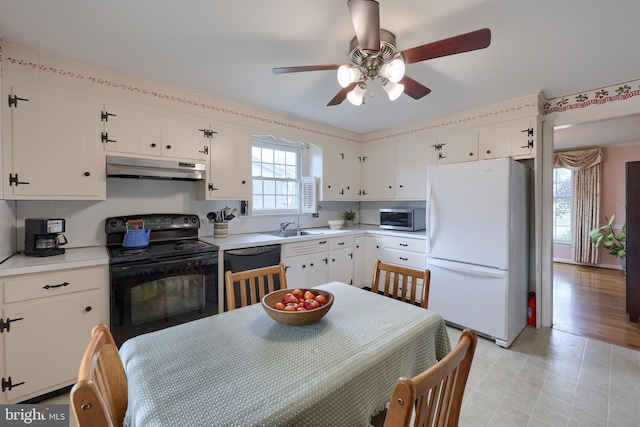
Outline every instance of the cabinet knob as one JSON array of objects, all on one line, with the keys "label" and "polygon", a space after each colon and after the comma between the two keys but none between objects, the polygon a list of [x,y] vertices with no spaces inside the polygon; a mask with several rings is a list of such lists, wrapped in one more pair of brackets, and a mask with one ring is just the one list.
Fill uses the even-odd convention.
[{"label": "cabinet knob", "polygon": [[487,150],[486,153],[489,154],[491,153],[491,150]]},{"label": "cabinet knob", "polygon": [[399,185],[400,188],[403,188],[403,185]]},{"label": "cabinet knob", "polygon": [[475,154],[472,152],[470,152],[469,155],[472,156]]},{"label": "cabinet knob", "polygon": [[91,306],[87,306],[86,308],[85,306],[85,311],[88,312],[89,312],[93,309],[92,308]]},{"label": "cabinet knob", "polygon": [[241,183],[244,184],[247,182],[244,180],[243,179]]},{"label": "cabinet knob", "polygon": [[156,143],[152,143],[149,145],[153,148],[154,148],[158,145]]},{"label": "cabinet knob", "polygon": [[91,175],[90,172],[86,171],[88,172],[84,172],[84,176],[87,177],[89,177]]},{"label": "cabinet knob", "polygon": [[328,185],[328,188],[331,188],[331,185]]},{"label": "cabinet knob", "polygon": [[166,147],[167,149],[171,149],[171,145],[167,145]]}]

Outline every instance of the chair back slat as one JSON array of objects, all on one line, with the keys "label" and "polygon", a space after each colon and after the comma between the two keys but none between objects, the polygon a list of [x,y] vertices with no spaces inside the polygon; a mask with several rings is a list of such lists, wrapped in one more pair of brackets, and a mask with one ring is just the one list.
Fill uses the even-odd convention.
[{"label": "chair back slat", "polygon": [[463,396],[477,343],[477,337],[475,331],[466,328],[462,333],[457,345],[449,354],[433,366],[412,378],[403,377],[397,381],[384,422],[384,427],[454,427],[458,425]]},{"label": "chair back slat", "polygon": [[422,289],[420,296],[420,306],[424,308],[428,308],[428,299],[430,283],[430,272],[428,269],[422,270],[384,262],[377,260],[374,266],[374,274],[372,282],[371,291],[414,304],[418,301],[417,288],[420,285]]},{"label": "chair back slat", "polygon": [[[261,298],[269,292],[276,290],[276,283],[278,283],[280,289],[287,288],[285,268],[283,262],[277,265],[260,268],[234,273],[228,270],[225,274],[225,289],[227,305],[227,310],[231,310],[260,302]],[[237,304],[238,298],[240,305]]]}]

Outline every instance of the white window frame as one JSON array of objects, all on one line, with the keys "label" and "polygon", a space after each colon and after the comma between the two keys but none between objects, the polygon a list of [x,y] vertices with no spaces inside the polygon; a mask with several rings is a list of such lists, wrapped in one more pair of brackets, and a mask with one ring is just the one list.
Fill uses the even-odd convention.
[{"label": "white window frame", "polygon": [[[301,183],[302,171],[303,152],[304,144],[288,141],[284,139],[271,136],[259,136],[253,135],[252,141],[252,214],[265,215],[290,214],[296,214],[300,212],[302,200],[302,187]],[[253,164],[262,159],[253,158],[253,152],[254,148],[263,148],[294,153],[296,157],[296,165],[295,178],[287,178],[268,176],[254,175],[256,169]],[[293,195],[297,196],[294,202],[295,206],[290,208],[264,209],[264,198],[272,196],[264,194],[264,184],[268,182],[273,182],[277,187],[283,183],[293,184],[295,188]],[[262,199],[257,202],[257,197]],[[259,162],[264,164],[267,162]]]},{"label": "white window frame", "polygon": [[[554,168],[552,181],[553,183],[553,226],[552,230],[553,234],[553,243],[558,244],[572,245],[572,239],[566,240],[557,238],[557,232],[556,227],[561,227],[556,222],[557,217],[556,214],[556,207],[557,199],[561,197],[556,197],[556,190],[558,185],[556,181],[557,174],[559,169],[564,169],[568,170],[571,174],[570,184],[571,186],[569,200],[570,211],[569,213],[572,217],[574,208],[573,193],[573,172],[566,168]],[[572,236],[574,232],[572,222],[569,225],[571,236]],[[566,227],[563,224],[562,227]]]}]

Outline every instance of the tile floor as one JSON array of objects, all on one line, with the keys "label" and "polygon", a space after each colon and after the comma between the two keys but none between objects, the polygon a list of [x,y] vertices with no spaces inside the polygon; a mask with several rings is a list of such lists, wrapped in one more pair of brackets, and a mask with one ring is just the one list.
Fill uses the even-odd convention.
[{"label": "tile floor", "polygon": [[[535,329],[527,326],[508,350],[480,337],[465,395],[460,422],[461,427],[489,426],[494,427],[577,427],[581,426],[614,427],[640,426],[640,352],[581,337],[549,328]],[[448,327],[452,346],[457,342],[461,331]],[[69,403],[67,394],[46,401],[52,403]],[[69,427],[77,427],[73,416]]]}]

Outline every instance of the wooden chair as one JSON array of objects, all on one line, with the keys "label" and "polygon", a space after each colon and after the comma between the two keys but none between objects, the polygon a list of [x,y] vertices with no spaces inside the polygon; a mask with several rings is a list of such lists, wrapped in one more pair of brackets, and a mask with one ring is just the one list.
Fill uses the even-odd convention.
[{"label": "wooden chair", "polygon": [[[382,293],[386,296],[416,304],[416,285],[421,281],[422,288],[420,306],[424,308],[428,308],[428,301],[430,281],[430,271],[418,269],[392,264],[376,260],[374,268],[374,273],[371,290],[377,293]],[[381,282],[384,276],[384,283]]]},{"label": "wooden chair", "polygon": [[454,427],[458,425],[463,396],[477,342],[476,332],[470,329],[465,329],[462,333],[458,343],[452,351],[434,366],[412,378],[402,377],[396,383],[385,419],[384,427],[406,427],[411,426],[418,427]]},{"label": "wooden chair", "polygon": [[73,387],[70,394],[71,405],[79,427],[117,427],[122,426],[128,403],[127,382],[124,369],[119,355],[117,346],[108,328],[102,323],[93,328],[90,342],[82,358],[79,370],[77,383]]},{"label": "wooden chair", "polygon": [[[278,265],[254,269],[246,271],[234,273],[228,270],[225,274],[225,279],[227,307],[228,311],[241,307],[260,302],[263,296],[270,292],[276,290],[276,277],[278,280],[280,289],[287,288],[284,263]],[[238,307],[236,300],[237,292],[240,298]],[[237,290],[235,283],[240,284]]]}]

